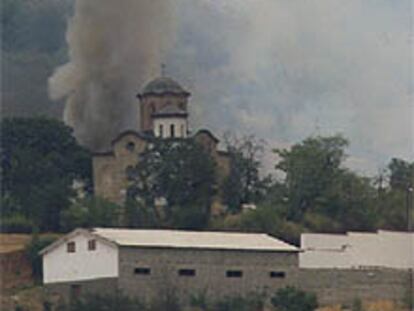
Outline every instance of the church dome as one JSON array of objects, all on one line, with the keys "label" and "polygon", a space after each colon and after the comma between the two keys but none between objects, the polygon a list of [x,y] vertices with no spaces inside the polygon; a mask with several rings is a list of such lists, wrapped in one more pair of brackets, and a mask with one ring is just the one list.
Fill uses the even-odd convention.
[{"label": "church dome", "polygon": [[160,77],[155,79],[150,82],[144,87],[142,92],[141,94],[142,96],[149,95],[161,95],[168,94],[188,96],[190,95],[190,93],[184,89],[181,85],[172,79],[167,77]]}]

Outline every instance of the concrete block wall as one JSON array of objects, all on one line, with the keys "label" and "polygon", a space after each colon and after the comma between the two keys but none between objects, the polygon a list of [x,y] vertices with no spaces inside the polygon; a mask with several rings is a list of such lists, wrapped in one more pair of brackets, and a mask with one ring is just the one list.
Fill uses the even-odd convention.
[{"label": "concrete block wall", "polygon": [[[147,249],[138,250],[131,248],[122,248],[120,252],[119,289],[129,295],[149,299],[173,290],[177,296],[187,298],[191,295],[204,294],[210,299],[214,300],[230,296],[245,296],[253,292],[272,292],[279,288],[289,285],[290,275],[298,264],[296,253],[254,252],[201,250]],[[178,276],[178,269],[195,269],[196,276]],[[151,275],[140,275],[134,274],[134,268],[151,268]],[[243,272],[242,277],[226,277],[227,270],[239,270]],[[270,272],[285,272],[286,278],[270,278]]]},{"label": "concrete block wall", "polygon": [[404,301],[408,295],[409,285],[409,273],[407,270],[387,269],[370,269],[366,270],[362,269],[299,269],[296,274],[292,274],[293,279],[292,282],[302,289],[317,294],[320,304],[324,305],[341,304],[350,306],[355,299],[358,298],[365,301],[385,300]]},{"label": "concrete block wall", "polygon": [[[299,269],[297,254],[293,253],[259,252],[182,249],[132,248],[124,247],[120,249],[119,278],[104,279],[82,282],[73,282],[47,285],[51,289],[69,298],[71,285],[82,285],[82,294],[87,293],[111,294],[117,289],[132,297],[138,298],[142,301],[149,301],[162,295],[174,294],[185,302],[192,296],[203,294],[208,299],[213,301],[232,296],[247,296],[252,293],[262,293],[270,298],[277,290],[286,286],[293,286],[316,294],[321,305],[341,304],[350,307],[356,298],[366,301],[384,300],[405,301],[408,295],[409,285],[409,270],[385,269]],[[240,270],[244,272],[242,278],[230,278],[225,275],[227,270]],[[195,276],[181,276],[177,273],[179,269],[195,269]],[[148,268],[152,271],[147,275],[137,274],[133,271],[137,268]],[[271,271],[286,273],[284,278],[273,278],[269,275]]]}]

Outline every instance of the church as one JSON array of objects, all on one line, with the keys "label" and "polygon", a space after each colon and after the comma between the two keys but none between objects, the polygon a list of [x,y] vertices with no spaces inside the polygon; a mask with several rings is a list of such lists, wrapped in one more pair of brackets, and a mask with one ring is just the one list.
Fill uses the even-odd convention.
[{"label": "church", "polygon": [[139,115],[140,125],[138,130],[133,129],[122,132],[112,140],[110,149],[104,152],[95,153],[93,157],[93,168],[94,190],[95,195],[121,205],[125,200],[128,186],[127,170],[137,164],[139,156],[153,139],[185,139],[192,138],[205,149],[216,163],[217,174],[220,179],[229,174],[229,156],[227,152],[218,149],[219,139],[206,129],[201,129],[192,133],[189,128],[189,116],[188,107],[191,94],[178,83],[169,77],[161,76],[147,83],[137,96],[139,103]]}]

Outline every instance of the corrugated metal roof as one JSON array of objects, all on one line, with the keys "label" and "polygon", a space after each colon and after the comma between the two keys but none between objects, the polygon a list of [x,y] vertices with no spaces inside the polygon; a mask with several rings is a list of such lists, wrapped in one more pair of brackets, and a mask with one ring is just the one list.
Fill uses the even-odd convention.
[{"label": "corrugated metal roof", "polygon": [[266,234],[248,233],[218,232],[201,232],[173,230],[152,230],[130,229],[95,228],[91,232],[100,236],[121,246],[147,247],[184,248],[216,249],[270,251],[297,252],[298,248]]}]

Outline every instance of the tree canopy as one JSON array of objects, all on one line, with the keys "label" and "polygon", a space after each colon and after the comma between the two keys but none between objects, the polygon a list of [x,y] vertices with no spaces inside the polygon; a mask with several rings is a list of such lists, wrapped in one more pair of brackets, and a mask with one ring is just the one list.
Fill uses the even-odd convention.
[{"label": "tree canopy", "polygon": [[4,216],[19,214],[34,221],[43,230],[59,230],[60,212],[69,206],[69,199],[74,195],[72,187],[74,180],[83,180],[87,184],[91,184],[91,158],[89,152],[77,144],[71,129],[58,120],[42,118],[12,118],[3,120],[1,124],[1,132],[2,152],[1,165],[3,177],[2,193],[2,210]]},{"label": "tree canopy", "polygon": [[224,180],[222,186],[223,200],[231,212],[240,212],[242,204],[258,203],[264,197],[271,182],[270,176],[261,176],[260,171],[262,163],[261,162],[264,152],[264,142],[259,140],[253,136],[246,136],[239,138],[234,135],[227,134],[225,138],[225,143],[230,160],[230,173]]},{"label": "tree canopy", "polygon": [[[128,191],[128,195],[148,208],[153,209],[160,221],[164,217],[164,225],[182,228],[202,228],[207,225],[210,214],[210,207],[217,188],[214,162],[201,146],[191,139],[165,141],[155,140],[139,157],[139,161],[136,167],[130,168],[127,173],[132,183]],[[156,203],[165,201],[165,207],[161,211],[157,209]]]}]

